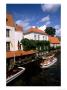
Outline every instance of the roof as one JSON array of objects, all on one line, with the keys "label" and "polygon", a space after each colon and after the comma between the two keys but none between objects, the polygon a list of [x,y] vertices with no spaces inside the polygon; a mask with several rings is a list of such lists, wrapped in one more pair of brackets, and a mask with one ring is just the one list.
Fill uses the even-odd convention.
[{"label": "roof", "polygon": [[48,41],[49,39],[50,43],[55,44],[59,44],[60,42],[58,38],[56,37],[48,36]]},{"label": "roof", "polygon": [[16,31],[22,31],[22,27],[20,25],[16,25],[15,28]]},{"label": "roof", "polygon": [[12,15],[8,14],[6,16],[6,25],[9,26],[14,27],[15,25],[15,23],[13,19]]},{"label": "roof", "polygon": [[43,30],[36,28],[30,28],[27,33],[24,34],[32,33],[35,32],[33,33],[45,34],[46,34]]},{"label": "roof", "polygon": [[17,51],[10,51],[6,52],[6,58],[11,58],[15,56],[13,55],[17,56],[21,56],[25,55],[34,54],[36,52],[32,50],[28,51],[25,51],[19,50]]},{"label": "roof", "polygon": [[11,14],[7,14],[6,17],[6,25],[8,26],[15,27],[15,30],[18,31],[22,31],[22,27],[20,25],[16,25],[16,23],[15,23]]}]

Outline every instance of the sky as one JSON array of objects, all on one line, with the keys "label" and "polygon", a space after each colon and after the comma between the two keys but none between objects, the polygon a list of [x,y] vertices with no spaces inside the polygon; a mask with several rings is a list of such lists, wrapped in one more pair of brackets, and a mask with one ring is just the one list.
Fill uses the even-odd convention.
[{"label": "sky", "polygon": [[7,12],[11,14],[12,14],[13,17],[16,23],[17,24],[21,25],[26,32],[31,26],[35,26],[40,28],[44,27],[43,28],[50,26],[56,29],[56,34],[57,36],[61,36],[61,5],[59,4],[7,4],[6,7]]}]

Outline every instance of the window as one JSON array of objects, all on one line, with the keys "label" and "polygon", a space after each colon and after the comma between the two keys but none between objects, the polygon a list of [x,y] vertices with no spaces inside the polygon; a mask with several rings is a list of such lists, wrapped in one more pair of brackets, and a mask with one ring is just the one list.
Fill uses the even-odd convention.
[{"label": "window", "polygon": [[6,19],[6,23],[8,21],[7,17]]},{"label": "window", "polygon": [[38,40],[40,40],[40,35],[38,35]]},{"label": "window", "polygon": [[9,37],[9,29],[6,29],[6,37]]},{"label": "window", "polygon": [[43,39],[44,41],[44,37],[43,35]]},{"label": "window", "polygon": [[18,42],[18,50],[21,50],[21,45],[19,41]]},{"label": "window", "polygon": [[47,36],[45,36],[45,40],[47,40]]},{"label": "window", "polygon": [[34,40],[36,40],[36,35],[34,35]]},{"label": "window", "polygon": [[10,42],[6,42],[6,51],[10,51]]}]

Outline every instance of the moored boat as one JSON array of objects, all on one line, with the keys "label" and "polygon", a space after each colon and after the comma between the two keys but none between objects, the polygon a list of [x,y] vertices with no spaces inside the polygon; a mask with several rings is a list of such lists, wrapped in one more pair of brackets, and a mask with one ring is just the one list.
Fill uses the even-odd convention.
[{"label": "moored boat", "polygon": [[57,58],[56,57],[52,57],[50,58],[47,60],[46,60],[40,64],[40,67],[43,68],[48,68],[54,64],[56,61],[57,63]]},{"label": "moored boat", "polygon": [[25,68],[23,67],[18,67],[19,70],[17,70],[19,71],[14,74],[7,77],[6,82],[7,83],[11,82],[13,80],[23,73],[25,70]]}]

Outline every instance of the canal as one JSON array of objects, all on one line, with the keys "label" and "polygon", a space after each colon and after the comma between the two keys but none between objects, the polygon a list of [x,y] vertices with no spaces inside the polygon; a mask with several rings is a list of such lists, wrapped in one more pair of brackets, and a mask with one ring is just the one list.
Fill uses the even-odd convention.
[{"label": "canal", "polygon": [[61,57],[60,52],[58,52],[56,56],[58,60],[57,61],[54,65],[49,68],[45,69],[41,69],[37,63],[38,62],[29,63],[26,65],[23,66],[26,68],[26,69],[24,73],[14,80],[7,84],[7,86],[60,86],[61,84],[61,59],[60,55]]}]

